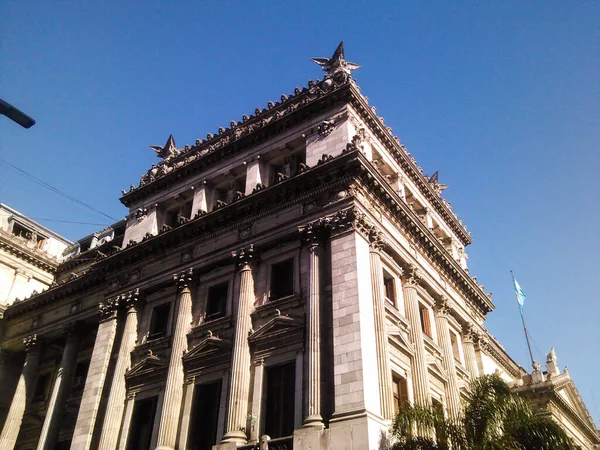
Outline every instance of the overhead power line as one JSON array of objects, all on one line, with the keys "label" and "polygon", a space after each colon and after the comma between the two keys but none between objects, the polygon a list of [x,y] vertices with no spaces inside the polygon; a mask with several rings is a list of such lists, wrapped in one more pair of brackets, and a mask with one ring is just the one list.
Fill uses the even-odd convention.
[{"label": "overhead power line", "polygon": [[29,216],[30,219],[40,221],[46,221],[62,223],[75,224],[89,225],[102,226],[107,226],[111,224],[105,223],[93,223],[89,222],[71,221],[62,220],[46,218],[30,217]]},{"label": "overhead power line", "polygon": [[113,221],[117,221],[118,220],[112,217],[84,202],[75,198],[52,185],[43,181],[35,176],[20,168],[7,161],[0,157],[0,161],[27,178],[34,182],[71,201],[85,207],[110,219]]}]

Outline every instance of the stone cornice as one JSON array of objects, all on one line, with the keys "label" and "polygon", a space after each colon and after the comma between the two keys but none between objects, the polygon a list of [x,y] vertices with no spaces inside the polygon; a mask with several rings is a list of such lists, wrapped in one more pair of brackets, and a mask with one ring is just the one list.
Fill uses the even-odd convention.
[{"label": "stone cornice", "polygon": [[179,226],[126,248],[94,263],[87,272],[62,284],[53,286],[49,289],[24,301],[10,306],[5,313],[4,317],[13,318],[34,310],[50,302],[81,293],[87,290],[105,283],[107,278],[126,267],[141,264],[145,261],[167,253],[180,251],[180,247],[212,239],[219,235],[261,218],[277,212],[291,205],[315,198],[322,198],[330,190],[349,185],[357,172],[358,162],[354,154],[345,154],[307,170],[274,186],[265,188],[234,203],[229,204],[219,209],[193,219]]},{"label": "stone cornice", "polygon": [[206,141],[197,140],[195,146],[188,146],[172,159],[162,161],[157,167],[163,169],[156,174],[152,174],[153,169],[143,176],[138,188],[134,187],[120,198],[124,206],[129,206],[169,187],[239,153],[243,152],[289,129],[326,112],[339,104],[348,103],[350,81],[335,81],[325,84],[323,79],[316,82],[310,80],[307,88],[296,88],[294,94],[282,95],[280,102],[269,102],[267,109],[256,108],[254,116],[244,115],[241,122],[232,121],[229,128],[220,128],[217,135],[208,134]]},{"label": "stone cornice", "polygon": [[392,188],[382,176],[371,164],[362,153],[358,152],[358,158],[361,162],[359,178],[365,189],[366,193],[377,197],[386,207],[393,217],[420,245],[428,257],[450,277],[480,311],[485,315],[494,309],[494,304],[476,283],[448,253],[447,251],[433,234]]},{"label": "stone cornice", "polygon": [[24,245],[23,244],[23,239],[6,232],[0,229],[0,248],[37,267],[52,274],[56,272],[59,263],[57,259],[49,257],[46,253],[36,248],[30,248]]},{"label": "stone cornice", "polygon": [[470,235],[454,214],[430,184],[427,179],[421,172],[403,145],[399,143],[388,128],[383,123],[368,104],[364,96],[360,94],[360,90],[358,86],[352,84],[350,88],[351,94],[349,97],[351,104],[360,115],[363,120],[369,125],[371,130],[379,139],[411,179],[435,208],[435,209],[457,235],[464,245],[468,245],[473,242]]}]

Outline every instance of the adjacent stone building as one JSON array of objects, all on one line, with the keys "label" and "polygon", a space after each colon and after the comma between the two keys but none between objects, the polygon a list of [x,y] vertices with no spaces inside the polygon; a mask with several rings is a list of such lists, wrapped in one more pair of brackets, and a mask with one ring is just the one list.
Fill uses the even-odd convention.
[{"label": "adjacent stone building", "polygon": [[2,397],[10,402],[1,420],[0,449],[144,450],[257,448],[302,449],[378,449],[397,407],[404,402],[441,405],[450,415],[459,411],[468,381],[482,374],[497,372],[508,381],[521,380],[525,372],[485,329],[485,317],[494,307],[491,297],[468,271],[466,249],[472,238],[440,193],[446,188],[435,176],[427,177],[363,95],[350,74],[357,66],[345,60],[341,44],[331,58],[314,58],[327,74],[280,98],[180,150],[171,135],[165,146],[153,146],[160,159],[120,200],[130,209],[126,220],[70,246],[67,260],[57,267],[56,285],[6,309],[2,322]]}]

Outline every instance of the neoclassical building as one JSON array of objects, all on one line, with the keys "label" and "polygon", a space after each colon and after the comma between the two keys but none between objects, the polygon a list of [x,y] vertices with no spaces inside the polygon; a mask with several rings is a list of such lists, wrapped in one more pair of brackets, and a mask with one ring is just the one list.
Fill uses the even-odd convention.
[{"label": "neoclassical building", "polygon": [[279,98],[186,147],[177,148],[172,135],[164,146],[152,146],[160,161],[120,198],[130,212],[126,219],[69,247],[51,288],[8,307],[1,322],[1,397],[8,405],[1,418],[0,449],[194,450],[247,448],[296,449],[378,449],[397,407],[404,402],[440,406],[449,414],[458,413],[470,379],[495,371],[511,383],[527,375],[486,330],[485,318],[494,308],[490,295],[468,272],[466,247],[472,242],[469,233],[441,195],[446,186],[422,170],[363,95],[350,73],[359,66],[345,61],[342,44],[331,58],[315,58],[326,76]]}]

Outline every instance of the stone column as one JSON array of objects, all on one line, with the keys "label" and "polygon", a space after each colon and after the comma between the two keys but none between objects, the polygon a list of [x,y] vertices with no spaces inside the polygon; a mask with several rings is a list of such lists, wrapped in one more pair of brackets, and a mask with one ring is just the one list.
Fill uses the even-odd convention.
[{"label": "stone column", "polygon": [[99,304],[100,320],[86,380],[77,418],[71,446],[71,450],[90,450],[98,411],[110,362],[110,358],[115,338],[117,326],[117,309],[119,305],[119,297],[113,299],[109,299]]},{"label": "stone column", "polygon": [[476,336],[475,331],[472,326],[469,325],[463,328],[463,348],[465,359],[465,364],[472,380],[473,380],[479,376],[475,351],[475,347],[474,343]]},{"label": "stone column", "polygon": [[411,266],[405,272],[405,279],[403,288],[405,307],[407,318],[410,324],[409,337],[414,346],[414,355],[412,365],[414,397],[416,406],[430,406],[431,402],[427,364],[423,335],[421,324],[420,312],[417,289],[419,277],[417,270]]},{"label": "stone column", "polygon": [[26,408],[32,397],[37,374],[37,368],[39,361],[41,352],[37,340],[37,335],[34,334],[24,339],[26,358],[5,422],[0,438],[0,450],[10,450],[14,449],[18,436]]},{"label": "stone column", "polygon": [[233,255],[237,260],[237,265],[240,275],[240,282],[238,306],[236,320],[236,327],[233,345],[233,354],[231,368],[231,377],[229,385],[229,389],[226,430],[222,443],[246,444],[247,440],[245,429],[246,428],[250,377],[250,351],[248,341],[248,335],[252,325],[250,315],[253,309],[255,299],[253,275],[251,264],[254,258],[253,245],[233,253]]},{"label": "stone column", "polygon": [[127,394],[124,414],[122,430],[120,436],[120,441],[118,446],[118,450],[126,450],[129,434],[129,430],[131,425],[131,421],[135,404],[135,400],[136,394],[132,392],[131,394]]},{"label": "stone column", "polygon": [[370,244],[370,261],[371,279],[374,313],[376,344],[380,399],[381,403],[381,415],[386,419],[393,419],[394,415],[393,399],[393,395],[391,383],[391,373],[389,365],[389,359],[388,340],[384,299],[385,297],[383,281],[383,273],[380,252],[384,246],[384,242],[379,232],[373,230],[370,234],[369,238]]},{"label": "stone column", "polygon": [[190,287],[193,271],[189,270],[173,277],[177,284],[179,293],[174,311],[175,324],[173,328],[170,359],[164,396],[157,441],[157,449],[166,450],[174,450],[176,443],[178,426],[183,397],[184,379],[184,370],[182,358],[184,353],[187,349],[187,335],[191,329],[192,315],[192,300]]},{"label": "stone column", "polygon": [[323,256],[324,223],[318,221],[308,225],[302,232],[308,247],[309,257],[309,290],[307,310],[307,328],[308,394],[308,405],[307,416],[304,420],[304,427],[324,428],[321,412],[321,367],[320,363],[321,353],[321,331],[320,314],[321,302],[320,298],[322,286],[321,267]]},{"label": "stone column", "polygon": [[454,354],[450,337],[450,331],[448,321],[448,317],[451,312],[449,308],[447,299],[444,296],[436,301],[435,318],[439,343],[442,349],[443,359],[443,365],[446,370],[448,378],[445,387],[449,417],[457,417],[461,409],[460,396],[458,386],[456,369],[454,359]]},{"label": "stone column", "polygon": [[126,306],[126,317],[122,335],[108,400],[98,449],[101,450],[115,450],[118,443],[118,438],[124,411],[126,392],[125,376],[126,372],[131,366],[131,353],[134,349],[137,338],[137,314],[136,305],[139,300],[139,290],[120,295],[120,302]]},{"label": "stone column", "polygon": [[79,338],[77,325],[72,323],[67,326],[66,330],[66,342],[59,368],[50,397],[45,417],[37,447],[38,450],[53,450],[55,445],[58,431],[58,427],[63,415],[64,406],[71,384],[79,346]]}]

